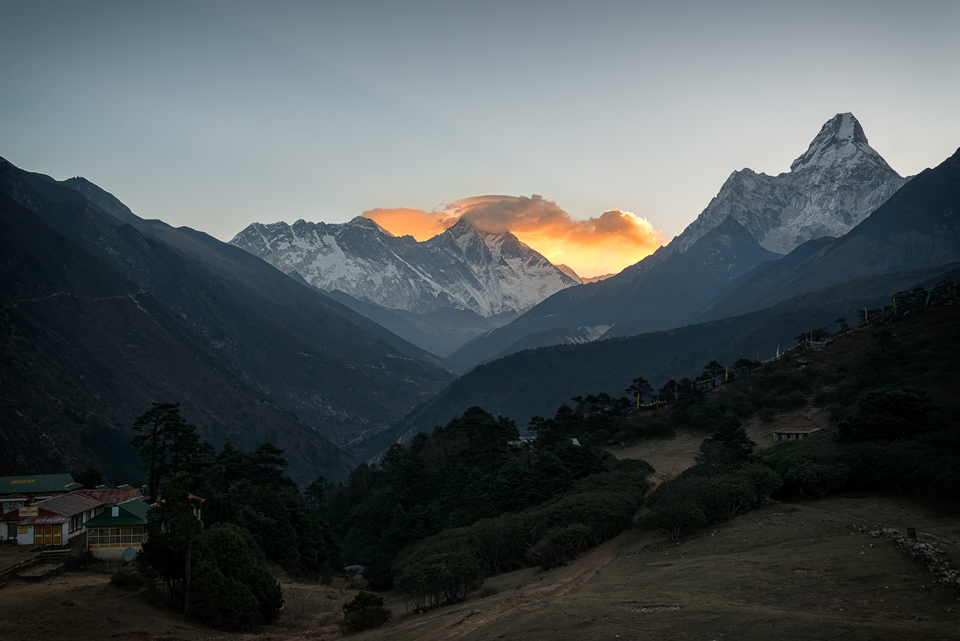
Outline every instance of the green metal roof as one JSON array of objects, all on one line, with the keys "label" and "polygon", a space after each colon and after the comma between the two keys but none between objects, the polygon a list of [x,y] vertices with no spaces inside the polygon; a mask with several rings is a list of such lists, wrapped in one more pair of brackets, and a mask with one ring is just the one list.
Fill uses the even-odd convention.
[{"label": "green metal roof", "polygon": [[150,507],[146,502],[138,499],[135,499],[114,507],[117,509],[117,516],[113,516],[113,508],[108,507],[100,514],[89,520],[84,524],[87,528],[94,527],[105,527],[125,525],[145,525],[147,522],[147,517]]},{"label": "green metal roof", "polygon": [[19,493],[35,494],[39,493],[66,492],[83,486],[77,484],[69,473],[61,474],[9,476],[0,477],[0,495]]},{"label": "green metal roof", "polygon": [[127,511],[135,516],[142,518],[145,522],[151,506],[146,501],[138,499],[135,499],[119,504],[120,509]]}]

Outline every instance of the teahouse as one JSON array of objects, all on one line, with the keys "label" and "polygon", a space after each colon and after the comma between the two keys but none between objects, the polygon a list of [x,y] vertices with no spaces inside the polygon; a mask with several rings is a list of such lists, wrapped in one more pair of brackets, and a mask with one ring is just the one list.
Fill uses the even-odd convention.
[{"label": "teahouse", "polygon": [[[34,506],[56,513],[68,519],[68,537],[80,534],[86,522],[104,510],[104,502],[91,496],[84,490],[79,490],[60,496],[35,503]],[[62,542],[66,546],[66,539]]]},{"label": "teahouse", "polygon": [[16,542],[19,545],[31,545],[43,543],[48,543],[52,545],[64,545],[69,538],[67,529],[69,519],[55,512],[40,508],[27,506],[14,509],[0,516],[0,535],[5,540]]},{"label": "teahouse", "polygon": [[104,559],[119,559],[126,548],[141,549],[146,533],[147,515],[151,507],[143,500],[133,499],[107,509],[86,523],[88,549],[94,557]]},{"label": "teahouse", "polygon": [[17,508],[29,505],[38,501],[55,497],[82,488],[81,484],[76,483],[69,473],[60,474],[9,476],[0,477],[0,513],[6,513]]}]

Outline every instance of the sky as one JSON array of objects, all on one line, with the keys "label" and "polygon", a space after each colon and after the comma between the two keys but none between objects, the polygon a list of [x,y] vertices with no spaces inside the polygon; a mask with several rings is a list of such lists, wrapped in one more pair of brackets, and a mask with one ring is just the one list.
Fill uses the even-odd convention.
[{"label": "sky", "polygon": [[622,268],[674,237],[703,210],[731,172],[747,167],[769,174],[784,173],[833,114],[850,111],[859,119],[872,146],[903,176],[937,165],[960,147],[960,2],[845,1],[609,2],[528,1],[276,2],[29,2],[0,0],[0,155],[21,168],[62,179],[82,175],[110,192],[141,216],[192,227],[227,241],[251,222],[308,221],[343,222],[363,213],[410,211],[410,218],[393,214],[395,233],[409,233],[459,210],[500,226],[527,226],[517,235],[556,262],[565,262],[586,277]]}]

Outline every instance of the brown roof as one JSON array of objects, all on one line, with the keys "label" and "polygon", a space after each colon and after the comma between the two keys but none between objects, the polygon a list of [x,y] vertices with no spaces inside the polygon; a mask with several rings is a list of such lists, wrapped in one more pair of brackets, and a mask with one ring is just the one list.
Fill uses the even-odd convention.
[{"label": "brown roof", "polygon": [[82,491],[75,491],[63,495],[35,503],[34,506],[40,507],[65,516],[72,516],[104,505],[104,502],[86,494]]},{"label": "brown roof", "polygon": [[133,499],[141,498],[140,490],[136,488],[124,488],[110,489],[106,488],[104,489],[85,489],[79,491],[96,499],[107,505],[114,505],[126,502]]}]

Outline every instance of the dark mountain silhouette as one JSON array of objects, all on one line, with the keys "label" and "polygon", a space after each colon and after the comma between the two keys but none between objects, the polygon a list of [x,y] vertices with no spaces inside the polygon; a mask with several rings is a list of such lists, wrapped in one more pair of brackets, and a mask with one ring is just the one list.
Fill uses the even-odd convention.
[{"label": "dark mountain silhouette", "polygon": [[682,324],[702,309],[722,287],[762,262],[780,257],[762,248],[750,233],[732,217],[728,218],[697,240],[685,253],[673,252],[646,270],[628,270],[602,281],[561,291],[508,325],[471,341],[448,358],[453,361],[468,366],[530,347],[568,342],[583,342],[578,336],[587,328],[597,328],[594,339],[617,323],[630,321],[637,332],[662,330]]},{"label": "dark mountain silhouette", "polygon": [[394,428],[370,439],[362,449],[366,457],[376,456],[396,441],[444,423],[474,405],[514,419],[522,429],[533,415],[550,416],[563,403],[570,403],[572,396],[603,392],[619,398],[637,375],[645,377],[657,390],[668,378],[695,377],[711,359],[727,365],[740,358],[770,358],[780,345],[783,349],[797,343],[793,337],[819,327],[837,328],[833,322],[839,317],[855,320],[859,309],[889,304],[891,293],[923,284],[930,285],[945,277],[960,275],[960,263],[891,274],[872,276],[798,296],[767,309],[740,316],[669,330],[575,345],[558,345],[519,352],[476,367],[408,416]]},{"label": "dark mountain silhouette", "polygon": [[131,421],[157,400],[182,400],[185,417],[202,428],[205,437],[218,444],[224,437],[250,449],[269,439],[285,449],[299,480],[321,473],[343,477],[352,462],[341,450],[281,409],[195,333],[191,327],[148,292],[41,221],[38,217],[0,192],[0,219],[3,225],[0,295],[4,310],[0,335],[0,377],[2,381],[0,469],[8,473],[31,471],[51,472],[95,466],[112,478],[131,482],[144,477],[129,442]]},{"label": "dark mountain silhouette", "polygon": [[350,460],[326,439],[344,444],[389,426],[418,402],[430,397],[452,378],[444,370],[410,356],[424,353],[313,289],[297,283],[249,254],[196,231],[128,217],[139,229],[102,210],[76,190],[0,161],[0,188],[6,229],[24,231],[4,235],[4,255],[8,257],[4,266],[4,363],[20,363],[2,374],[4,385],[5,436],[14,440],[3,463],[12,467],[35,457],[47,438],[31,441],[19,436],[39,430],[79,446],[47,452],[61,467],[77,458],[102,458],[129,438],[127,427],[154,400],[182,401],[184,414],[216,443],[225,435],[248,447],[270,439],[288,451],[294,476],[306,481],[321,473],[337,479],[347,471]]}]

